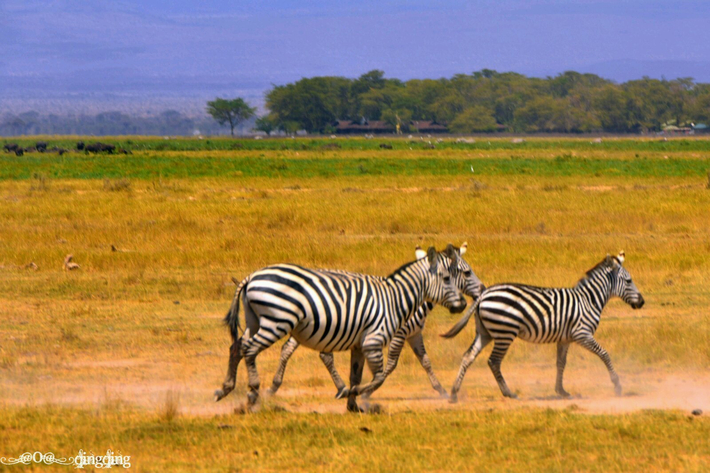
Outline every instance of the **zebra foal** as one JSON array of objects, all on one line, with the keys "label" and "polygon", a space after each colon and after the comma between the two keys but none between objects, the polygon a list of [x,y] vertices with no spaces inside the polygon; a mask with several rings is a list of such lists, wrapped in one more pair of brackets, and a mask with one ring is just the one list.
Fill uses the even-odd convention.
[{"label": "zebra foal", "polygon": [[[266,267],[253,273],[241,282],[225,319],[232,337],[227,375],[221,390],[214,392],[217,402],[234,389],[238,364],[243,357],[247,366],[249,382],[248,407],[254,406],[258,400],[260,383],[256,365],[256,355],[290,333],[300,345],[325,353],[351,350],[351,387],[348,394],[348,411],[359,411],[356,400],[358,395],[376,390],[384,381],[383,358],[382,351],[405,321],[425,302],[444,305],[453,312],[462,312],[467,303],[450,276],[449,268],[458,255],[451,244],[444,252],[438,252],[432,246],[427,253],[427,257],[404,265],[385,278],[323,270],[314,270],[291,264],[280,264]],[[239,335],[239,300],[243,301],[246,325],[243,335]],[[370,383],[361,385],[362,376],[365,360],[374,376]]]},{"label": "zebra foal", "polygon": [[570,397],[563,387],[563,377],[569,345],[574,342],[600,357],[607,367],[617,395],[621,395],[621,384],[608,354],[593,337],[599,324],[602,311],[609,299],[614,296],[619,297],[634,309],[640,309],[644,304],[644,299],[633,282],[629,273],[623,266],[625,256],[623,250],[616,258],[609,255],[592,269],[572,288],[546,288],[517,284],[497,284],[486,289],[478,300],[454,326],[443,337],[450,338],[458,334],[466,325],[471,315],[475,314],[477,334],[472,345],[464,354],[457,377],[451,391],[450,402],[455,402],[467,369],[486,345],[493,341],[494,346],[488,363],[502,393],[505,397],[518,398],[509,389],[501,372],[500,366],[512,342],[517,338],[534,343],[557,343],[557,374],[555,392],[563,397]]}]

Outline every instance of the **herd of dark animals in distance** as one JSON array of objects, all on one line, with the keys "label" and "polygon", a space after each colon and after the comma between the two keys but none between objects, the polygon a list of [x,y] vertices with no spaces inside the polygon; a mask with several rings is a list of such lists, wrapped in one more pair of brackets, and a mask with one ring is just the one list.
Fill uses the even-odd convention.
[{"label": "herd of dark animals in distance", "polygon": [[[338,391],[336,398],[347,398],[347,410],[353,412],[365,412],[356,402],[357,395],[365,400],[380,387],[396,365],[402,345],[407,341],[429,376],[433,387],[455,404],[466,370],[490,341],[494,345],[488,363],[503,396],[518,399],[506,384],[500,368],[508,348],[517,337],[532,343],[557,343],[557,372],[555,392],[564,399],[571,396],[563,387],[563,377],[569,346],[574,343],[597,355],[606,366],[617,396],[621,395],[621,383],[608,354],[595,339],[594,334],[600,322],[603,309],[611,298],[618,297],[635,310],[644,306],[644,299],[623,265],[625,258],[623,250],[616,256],[607,255],[572,287],[550,288],[511,283],[496,284],[486,289],[462,257],[466,247],[457,248],[450,244],[444,252],[437,252],[432,246],[427,253],[417,247],[416,261],[405,264],[385,278],[336,270],[315,270],[291,264],[275,264],[255,271],[239,282],[230,308],[224,320],[232,336],[227,375],[221,389],[214,393],[217,402],[234,390],[238,365],[244,358],[248,372],[247,410],[255,409],[260,396],[260,383],[256,365],[256,356],[279,340],[289,337],[282,349],[279,369],[267,394],[273,395],[281,383],[285,366],[294,350],[301,344],[318,352]],[[464,355],[450,396],[442,389],[433,373],[420,335],[428,313],[438,303],[453,313],[463,311],[466,305],[464,293],[474,299],[461,320],[442,336],[449,339],[459,333],[473,316],[476,326],[476,337]],[[350,389],[346,388],[334,366],[332,353],[339,351],[351,351]],[[373,381],[361,384],[365,363],[373,374]],[[390,346],[386,368],[383,362],[383,348]],[[244,307],[244,329],[239,316],[240,306]]]},{"label": "herd of dark animals in distance", "polygon": [[22,147],[15,143],[7,143],[2,148],[8,153],[14,153],[18,156],[22,156],[26,153],[31,153],[35,152],[42,153],[55,153],[62,155],[71,151],[78,152],[92,153],[123,154],[132,154],[132,151],[121,148],[117,149],[115,145],[107,144],[99,142],[91,143],[87,145],[82,141],[77,142],[75,151],[55,146],[49,149],[47,143],[42,141],[37,141],[34,146]]}]

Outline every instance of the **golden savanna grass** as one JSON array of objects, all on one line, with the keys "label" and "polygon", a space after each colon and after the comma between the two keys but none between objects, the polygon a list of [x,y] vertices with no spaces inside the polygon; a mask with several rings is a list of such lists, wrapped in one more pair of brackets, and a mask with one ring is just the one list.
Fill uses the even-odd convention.
[{"label": "golden savanna grass", "polygon": [[[613,390],[601,361],[577,348],[571,350],[567,374],[568,389],[582,398],[563,404],[553,399],[554,347],[515,343],[502,367],[512,388],[532,403],[503,401],[485,362],[489,348],[469,371],[457,407],[435,398],[421,367],[406,347],[399,367],[375,398],[386,409],[383,415],[347,415],[315,353],[304,349],[294,355],[281,391],[255,415],[230,414],[245,400],[245,372],[241,366],[237,391],[220,404],[213,404],[210,393],[222,383],[230,340],[220,321],[234,293],[233,277],[240,278],[265,265],[282,261],[384,275],[413,258],[414,246],[469,243],[468,261],[485,284],[506,281],[555,286],[571,285],[606,254],[625,249],[628,269],[648,302],[637,312],[616,299],[605,311],[597,337],[611,355],[627,394],[622,403],[655,395],[662,385],[670,391],[707,390],[710,361],[710,195],[705,176],[650,177],[578,175],[551,177],[467,173],[451,176],[366,174],[356,177],[210,177],[195,179],[133,178],[57,179],[41,174],[26,180],[0,180],[0,457],[38,450],[68,455],[82,448],[99,452],[109,447],[134,456],[137,471],[335,470],[345,465],[356,470],[548,469],[554,471],[704,470],[710,460],[707,417],[691,418],[686,411],[652,411],[609,415],[584,405],[613,398]],[[438,377],[449,389],[462,354],[473,339],[473,326],[451,341],[438,338],[457,318],[437,308],[426,325],[425,340]],[[284,159],[357,156],[358,150],[298,151],[263,151]],[[258,358],[263,388],[269,385],[279,354],[276,346]],[[456,150],[404,151],[389,156],[459,159]],[[147,151],[188,155],[190,159],[216,159],[245,151]],[[583,152],[595,159],[639,159],[635,150]],[[553,149],[520,151],[526,158],[553,159],[564,152]],[[73,254],[79,270],[63,270],[65,255]],[[511,151],[480,152],[491,158],[509,159]],[[347,376],[347,355],[335,356],[342,375]],[[677,159],[708,159],[700,150]]]}]

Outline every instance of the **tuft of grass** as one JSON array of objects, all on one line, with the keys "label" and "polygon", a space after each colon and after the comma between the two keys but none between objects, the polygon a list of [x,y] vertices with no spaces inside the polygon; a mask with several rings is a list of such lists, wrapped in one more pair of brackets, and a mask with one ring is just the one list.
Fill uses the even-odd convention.
[{"label": "tuft of grass", "polygon": [[74,326],[67,326],[60,328],[61,338],[62,342],[66,342],[71,343],[79,341],[79,337],[75,330]]},{"label": "tuft of grass", "polygon": [[180,413],[180,392],[171,389],[166,392],[165,397],[160,409],[159,414],[162,421],[169,423],[173,422],[177,418]]},{"label": "tuft of grass", "polygon": [[49,185],[48,180],[46,175],[41,173],[33,173],[32,178],[34,182],[34,185],[30,187],[30,191],[46,191],[49,189]]},{"label": "tuft of grass", "polygon": [[131,188],[131,182],[127,179],[104,179],[103,184],[103,189],[110,192],[129,191]]}]

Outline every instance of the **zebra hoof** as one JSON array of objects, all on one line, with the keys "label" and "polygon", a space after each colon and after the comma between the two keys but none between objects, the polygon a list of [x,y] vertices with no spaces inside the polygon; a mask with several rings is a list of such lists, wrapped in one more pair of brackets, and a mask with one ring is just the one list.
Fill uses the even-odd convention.
[{"label": "zebra hoof", "polygon": [[445,400],[450,399],[450,397],[446,390],[442,389],[440,390],[438,390],[440,398]]},{"label": "zebra hoof", "polygon": [[259,399],[259,393],[256,391],[252,391],[248,393],[247,398],[248,403],[247,403],[249,410],[252,410],[257,403]]},{"label": "zebra hoof", "polygon": [[348,402],[347,407],[347,411],[353,413],[363,413],[364,411],[363,409],[358,406],[356,402]]},{"label": "zebra hoof", "polygon": [[350,393],[350,391],[349,389],[344,387],[345,388],[341,388],[335,396],[335,399],[340,399],[348,397]]},{"label": "zebra hoof", "polygon": [[224,398],[226,394],[221,389],[217,389],[214,394],[215,402],[217,402]]},{"label": "zebra hoof", "polygon": [[558,390],[556,390],[556,392],[560,397],[564,399],[568,399],[571,398],[571,394],[562,389]]},{"label": "zebra hoof", "polygon": [[512,393],[507,393],[509,394],[504,394],[504,396],[514,400],[519,400],[518,396],[516,394]]},{"label": "zebra hoof", "polygon": [[457,393],[454,393],[452,392],[448,399],[448,402],[452,404],[456,404],[458,401]]},{"label": "zebra hoof", "polygon": [[615,388],[615,395],[619,397],[622,396],[622,389],[621,385],[616,385]]}]

